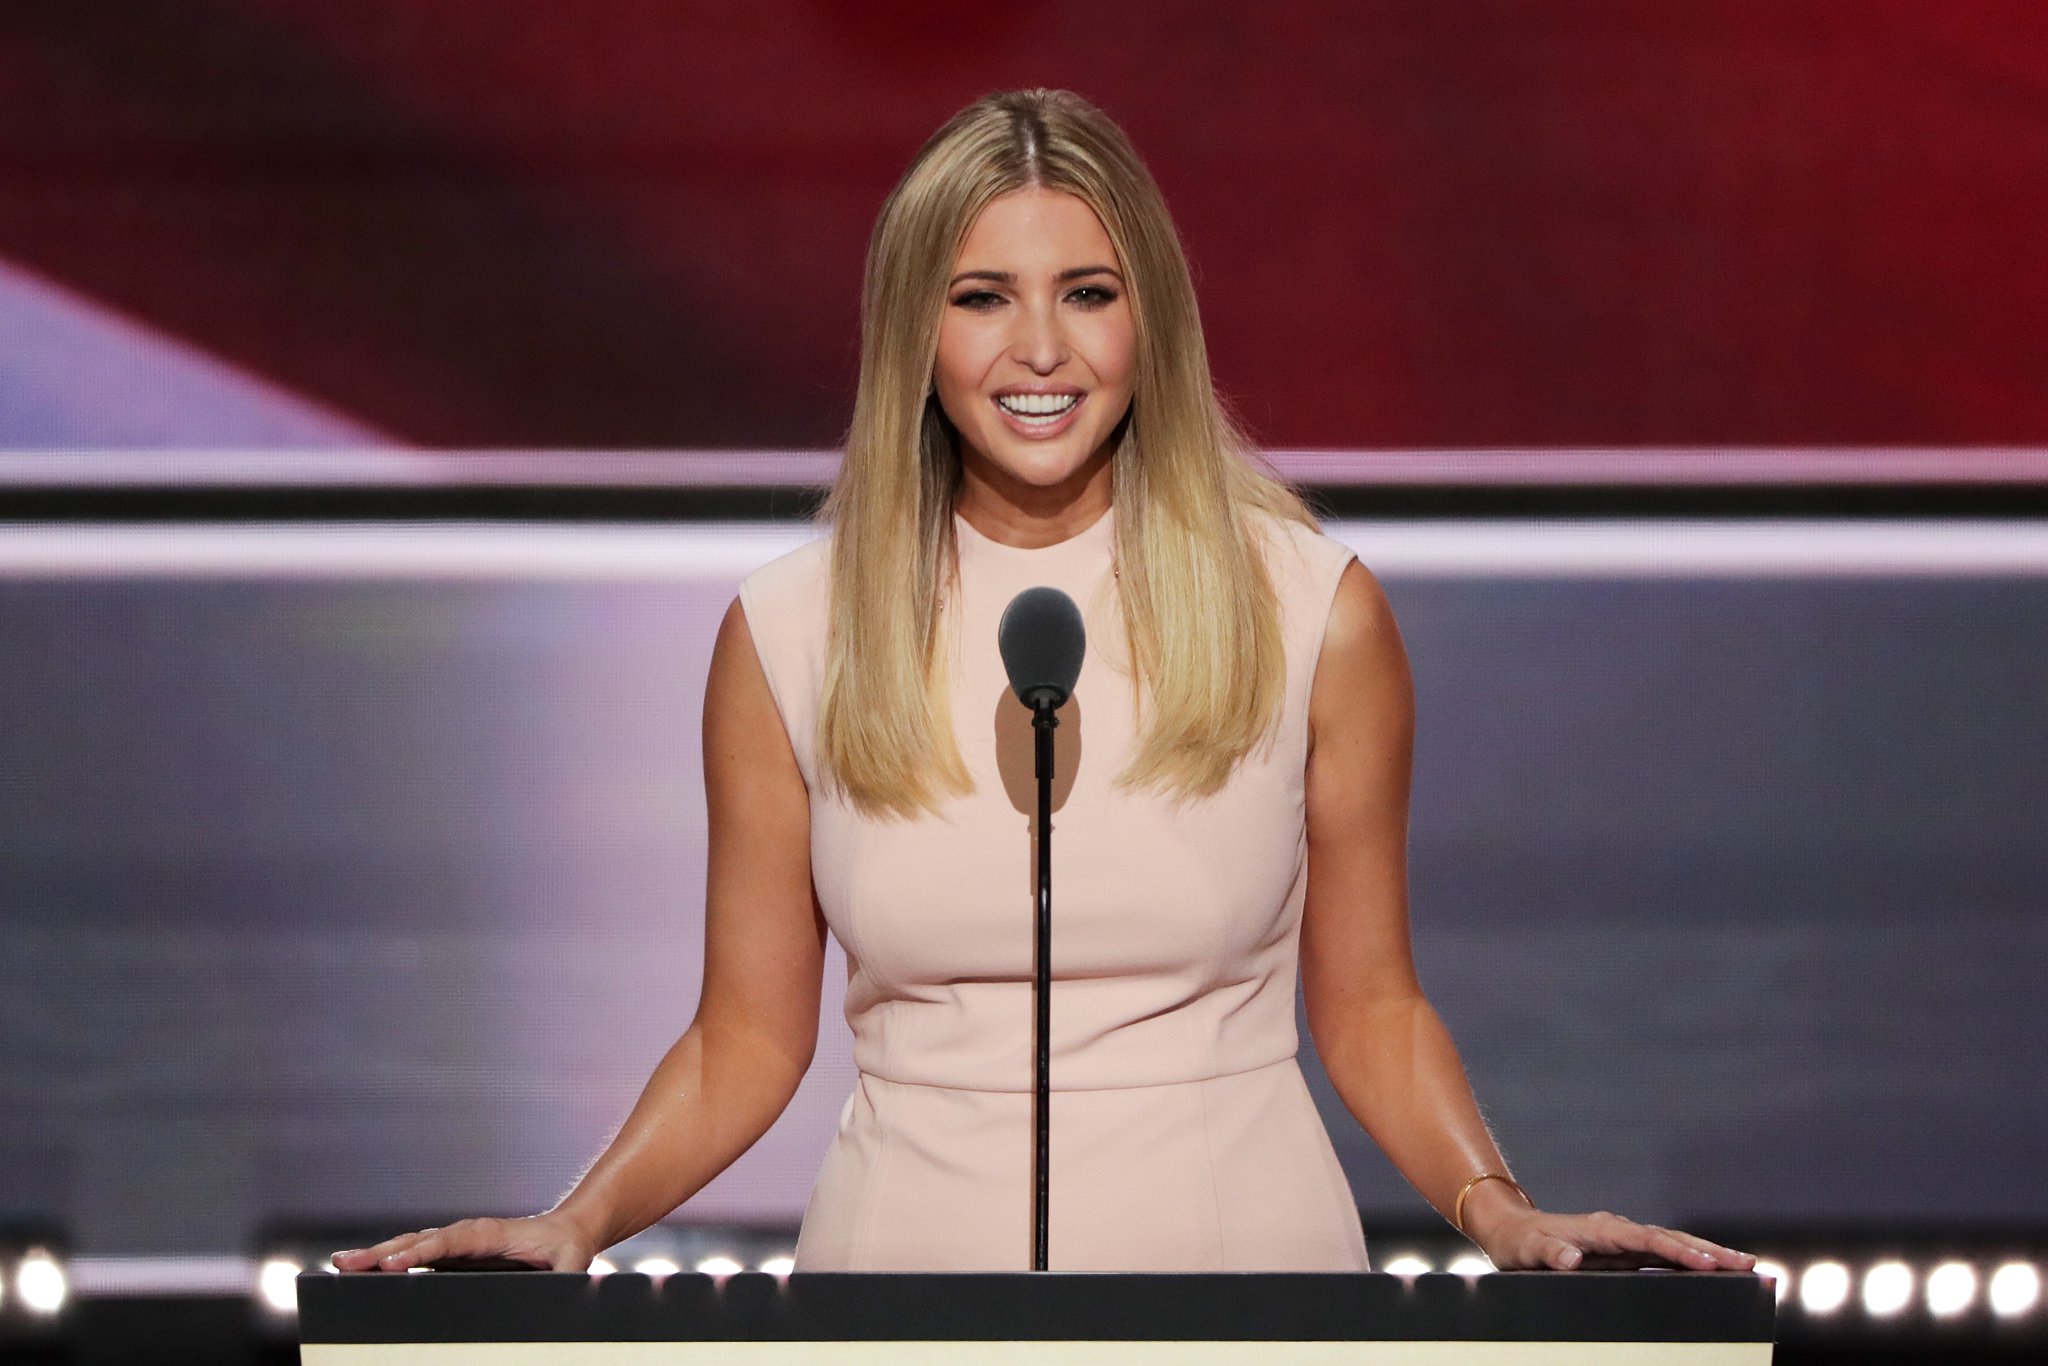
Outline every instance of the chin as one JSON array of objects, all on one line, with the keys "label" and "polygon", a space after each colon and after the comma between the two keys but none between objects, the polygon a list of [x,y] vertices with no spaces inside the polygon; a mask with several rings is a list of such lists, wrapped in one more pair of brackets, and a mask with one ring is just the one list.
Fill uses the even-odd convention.
[{"label": "chin", "polygon": [[1081,474],[1087,461],[1079,459],[1054,462],[1042,461],[1019,461],[998,459],[992,462],[1005,473],[1018,481],[1038,488],[1051,489],[1071,481]]},{"label": "chin", "polygon": [[1054,450],[1042,445],[1003,439],[1007,432],[982,448],[989,453],[988,460],[1006,474],[1021,482],[1044,488],[1055,487],[1074,478],[1085,470],[1095,447],[1078,440],[1071,444],[1062,440]]}]

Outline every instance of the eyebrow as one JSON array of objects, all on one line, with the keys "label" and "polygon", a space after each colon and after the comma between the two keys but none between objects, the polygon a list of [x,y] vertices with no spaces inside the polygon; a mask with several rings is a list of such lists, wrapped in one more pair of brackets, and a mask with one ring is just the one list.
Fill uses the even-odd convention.
[{"label": "eyebrow", "polygon": [[[1015,285],[1017,278],[1013,272],[986,270],[973,270],[959,273],[949,283],[949,287],[967,280],[983,280],[1006,285]],[[1123,278],[1116,269],[1103,265],[1090,265],[1071,268],[1061,272],[1055,277],[1056,282],[1063,283],[1094,275],[1108,275],[1121,282]]]}]

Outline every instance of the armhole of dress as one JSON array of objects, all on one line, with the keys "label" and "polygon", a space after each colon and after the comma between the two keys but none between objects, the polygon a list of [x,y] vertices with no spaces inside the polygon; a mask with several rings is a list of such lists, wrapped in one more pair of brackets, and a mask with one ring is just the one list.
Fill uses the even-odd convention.
[{"label": "armhole of dress", "polygon": [[790,724],[780,672],[773,658],[774,651],[766,647],[764,640],[766,618],[753,585],[753,577],[749,576],[740,583],[737,596],[744,616],[752,648],[767,684],[787,739],[808,782],[808,766],[804,760],[804,748],[799,744]]},{"label": "armhole of dress", "polygon": [[1304,752],[1314,744],[1311,711],[1315,681],[1320,669],[1321,656],[1336,598],[1342,579],[1350,564],[1358,560],[1356,552],[1342,543],[1326,537],[1327,544],[1338,551],[1333,568],[1326,570],[1327,578],[1318,584],[1318,593],[1313,601],[1315,629],[1306,672],[1307,678],[1301,702],[1304,745]]}]

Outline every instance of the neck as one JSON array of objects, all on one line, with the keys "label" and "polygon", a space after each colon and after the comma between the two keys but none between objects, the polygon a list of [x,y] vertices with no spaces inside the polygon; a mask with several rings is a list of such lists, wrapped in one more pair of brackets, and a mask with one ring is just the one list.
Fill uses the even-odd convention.
[{"label": "neck", "polygon": [[1032,485],[994,467],[976,468],[981,462],[965,461],[954,508],[976,531],[992,541],[1022,549],[1036,549],[1066,541],[1095,524],[1111,507],[1111,468],[1106,450],[1055,486]]}]

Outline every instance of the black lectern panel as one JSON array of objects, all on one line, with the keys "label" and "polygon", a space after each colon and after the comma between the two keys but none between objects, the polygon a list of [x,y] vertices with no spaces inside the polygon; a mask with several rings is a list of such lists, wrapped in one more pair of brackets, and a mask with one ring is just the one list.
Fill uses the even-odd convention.
[{"label": "black lectern panel", "polygon": [[736,1275],[732,1277],[499,1273],[401,1275],[308,1273],[298,1281],[302,1345],[307,1364],[528,1361],[527,1348],[547,1345],[550,1360],[736,1362],[867,1361],[855,1344],[893,1344],[898,1361],[987,1360],[994,1343],[1039,1343],[1038,1360],[1207,1361],[1202,1344],[1252,1344],[1276,1362],[1671,1361],[1691,1364],[1768,1362],[1775,1314],[1770,1285],[1750,1275],[1675,1272],[1457,1275],[1006,1273]]}]

